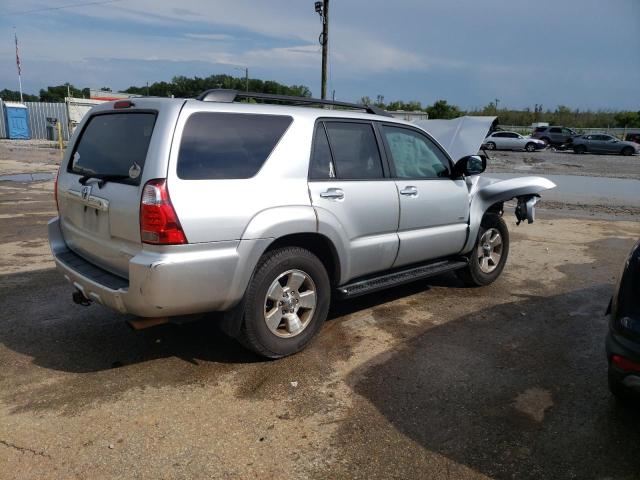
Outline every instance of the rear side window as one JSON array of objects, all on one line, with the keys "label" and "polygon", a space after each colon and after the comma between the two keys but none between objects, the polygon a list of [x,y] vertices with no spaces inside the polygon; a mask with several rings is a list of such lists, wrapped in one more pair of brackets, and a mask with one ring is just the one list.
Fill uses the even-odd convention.
[{"label": "rear side window", "polygon": [[552,133],[562,133],[562,129],[560,128],[551,128],[550,131]]},{"label": "rear side window", "polygon": [[336,176],[328,140],[322,123],[318,123],[315,130],[312,156],[310,164],[309,178],[312,180],[318,180],[334,178]]},{"label": "rear side window", "polygon": [[68,171],[82,175],[93,174],[105,175],[126,176],[123,181],[139,184],[140,175],[144,166],[147,153],[156,118],[156,113],[131,113],[113,113],[96,115],[90,118],[76,146],[69,165]]},{"label": "rear side window", "polygon": [[381,159],[372,125],[368,123],[336,122],[325,122],[325,124],[334,164],[336,177],[340,179],[353,180],[378,179],[383,177]]},{"label": "rear side window", "polygon": [[258,172],[292,121],[290,116],[200,112],[190,116],[186,123],[183,133],[178,157],[177,172],[179,178],[189,180],[214,179],[244,179],[252,177]]}]

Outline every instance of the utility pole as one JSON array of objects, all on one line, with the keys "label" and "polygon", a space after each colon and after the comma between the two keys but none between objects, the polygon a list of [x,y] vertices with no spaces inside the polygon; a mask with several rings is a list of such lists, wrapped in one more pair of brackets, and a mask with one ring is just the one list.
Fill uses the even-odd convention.
[{"label": "utility pole", "polygon": [[234,67],[235,70],[244,71],[245,75],[245,89],[247,93],[249,90],[249,78],[248,67]]},{"label": "utility pole", "polygon": [[498,112],[498,105],[500,101],[498,98],[495,98],[495,103],[496,115]]},{"label": "utility pole", "polygon": [[329,0],[324,0],[320,1],[316,1],[314,5],[315,7],[315,11],[320,15],[322,22],[322,32],[319,39],[319,42],[322,46],[322,56],[321,99],[326,99],[327,79],[328,42],[329,36]]}]

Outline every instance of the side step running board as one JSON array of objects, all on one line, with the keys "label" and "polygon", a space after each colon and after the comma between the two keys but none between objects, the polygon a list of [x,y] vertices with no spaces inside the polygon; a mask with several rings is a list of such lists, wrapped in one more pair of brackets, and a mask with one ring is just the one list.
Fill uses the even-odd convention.
[{"label": "side step running board", "polygon": [[402,269],[363,279],[338,287],[338,296],[341,298],[351,298],[421,279],[433,276],[465,267],[468,263],[465,259],[461,258],[455,258],[457,259],[443,260]]}]

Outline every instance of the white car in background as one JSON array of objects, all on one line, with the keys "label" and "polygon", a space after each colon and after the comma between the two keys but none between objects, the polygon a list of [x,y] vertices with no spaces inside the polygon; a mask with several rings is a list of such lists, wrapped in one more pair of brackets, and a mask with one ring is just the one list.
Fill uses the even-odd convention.
[{"label": "white car in background", "polygon": [[515,132],[505,131],[497,131],[486,137],[483,143],[483,147],[488,150],[525,150],[531,152],[547,147],[544,141],[523,136]]}]

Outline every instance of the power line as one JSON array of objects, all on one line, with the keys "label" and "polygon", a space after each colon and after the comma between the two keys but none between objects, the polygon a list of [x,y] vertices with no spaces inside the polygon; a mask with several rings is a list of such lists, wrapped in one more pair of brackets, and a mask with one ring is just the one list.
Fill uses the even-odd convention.
[{"label": "power line", "polygon": [[26,11],[12,12],[2,15],[0,17],[5,16],[14,16],[30,14],[35,13],[39,13],[49,11],[59,10],[69,8],[81,7],[99,5],[118,2],[123,0],[102,0],[100,1],[86,2],[73,4],[69,4],[55,7],[47,7],[39,9],[30,10]]}]

